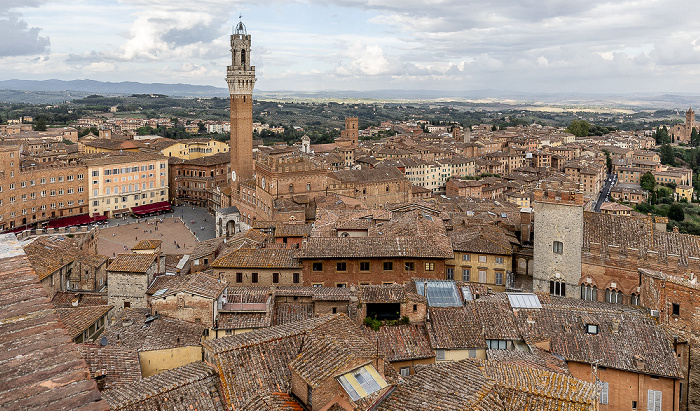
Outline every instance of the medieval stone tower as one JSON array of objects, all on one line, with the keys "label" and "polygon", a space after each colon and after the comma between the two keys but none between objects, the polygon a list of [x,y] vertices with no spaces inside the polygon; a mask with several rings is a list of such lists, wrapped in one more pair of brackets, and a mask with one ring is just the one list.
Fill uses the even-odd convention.
[{"label": "medieval stone tower", "polygon": [[231,180],[232,194],[237,193],[241,182],[253,179],[255,167],[252,152],[252,138],[253,134],[252,119],[252,97],[255,81],[255,67],[251,65],[251,36],[247,34],[246,29],[242,22],[239,22],[230,38],[232,58],[232,64],[228,66],[226,80],[228,84],[230,95],[231,171]]},{"label": "medieval stone tower", "polygon": [[357,117],[346,117],[345,120],[345,129],[341,133],[341,138],[348,139],[350,140],[350,146],[358,146],[358,140],[359,132],[358,128],[359,120]]},{"label": "medieval stone tower", "polygon": [[537,188],[534,193],[534,200],[533,204],[534,218],[533,291],[538,292],[548,292],[553,295],[568,296],[574,298],[579,298],[579,281],[581,277],[581,251],[583,240],[583,197],[581,193],[545,191]]},{"label": "medieval stone tower", "polygon": [[689,139],[690,134],[695,126],[695,113],[691,107],[686,113],[686,124],[685,122],[687,132],[688,134],[688,139]]}]

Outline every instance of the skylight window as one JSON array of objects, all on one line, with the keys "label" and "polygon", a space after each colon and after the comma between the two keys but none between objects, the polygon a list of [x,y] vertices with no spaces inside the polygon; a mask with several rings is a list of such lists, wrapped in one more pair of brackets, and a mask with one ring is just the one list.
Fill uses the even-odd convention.
[{"label": "skylight window", "polygon": [[470,288],[468,287],[462,287],[462,291],[463,297],[465,301],[471,301],[474,299]]},{"label": "skylight window", "polygon": [[416,281],[417,292],[428,299],[428,305],[431,307],[454,307],[463,306],[456,285],[451,281]]},{"label": "skylight window", "polygon": [[541,304],[536,294],[530,293],[507,293],[510,303],[512,308],[531,308],[538,309],[542,308]]},{"label": "skylight window", "polygon": [[371,365],[367,365],[357,369],[338,377],[338,380],[341,385],[354,402],[369,395],[387,386],[387,384],[384,380]]}]

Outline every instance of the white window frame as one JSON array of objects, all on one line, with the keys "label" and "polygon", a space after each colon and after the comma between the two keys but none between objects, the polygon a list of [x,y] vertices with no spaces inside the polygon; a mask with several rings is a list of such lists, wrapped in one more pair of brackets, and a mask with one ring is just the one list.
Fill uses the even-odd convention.
[{"label": "white window frame", "polygon": [[663,392],[649,389],[647,393],[647,411],[662,411],[662,393]]}]

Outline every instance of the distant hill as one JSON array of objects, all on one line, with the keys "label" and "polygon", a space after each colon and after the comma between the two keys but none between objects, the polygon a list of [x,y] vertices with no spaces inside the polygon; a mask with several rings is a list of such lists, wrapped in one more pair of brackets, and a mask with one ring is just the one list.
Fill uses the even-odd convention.
[{"label": "distant hill", "polygon": [[[488,89],[447,91],[439,90],[378,90],[362,91],[340,90],[298,91],[268,91],[256,89],[253,96],[257,99],[267,100],[366,101],[466,101],[486,103],[501,102],[517,105],[541,105],[587,107],[606,107],[648,109],[679,108],[684,110],[691,106],[695,107],[700,105],[700,94],[666,93],[593,94],[581,93],[529,93]],[[122,82],[103,82],[92,80],[16,80],[0,80],[0,101],[42,104],[54,103],[79,99],[91,94],[109,95],[160,94],[175,97],[228,97],[228,88],[185,84]]]},{"label": "distant hill", "polygon": [[76,80],[66,81],[53,79],[40,81],[32,80],[0,80],[0,90],[65,93],[65,101],[83,97],[87,94],[161,94],[176,97],[228,97],[228,90],[224,88],[183,84],[148,83],[128,82],[103,82],[92,80]]}]

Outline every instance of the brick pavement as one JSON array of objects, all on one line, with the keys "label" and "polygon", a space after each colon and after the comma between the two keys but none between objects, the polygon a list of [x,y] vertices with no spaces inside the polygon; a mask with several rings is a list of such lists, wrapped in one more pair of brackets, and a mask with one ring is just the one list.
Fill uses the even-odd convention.
[{"label": "brick pavement", "polygon": [[[121,224],[100,230],[98,248],[98,253],[105,256],[112,257],[120,253],[130,252],[131,248],[140,241],[146,239],[158,239],[163,240],[162,251],[168,254],[187,254],[192,252],[196,244],[196,238],[180,218],[173,218],[173,214],[165,214],[160,223],[160,218],[154,218],[142,219],[140,223],[133,222],[128,224]],[[156,230],[155,220],[159,221]]]}]

